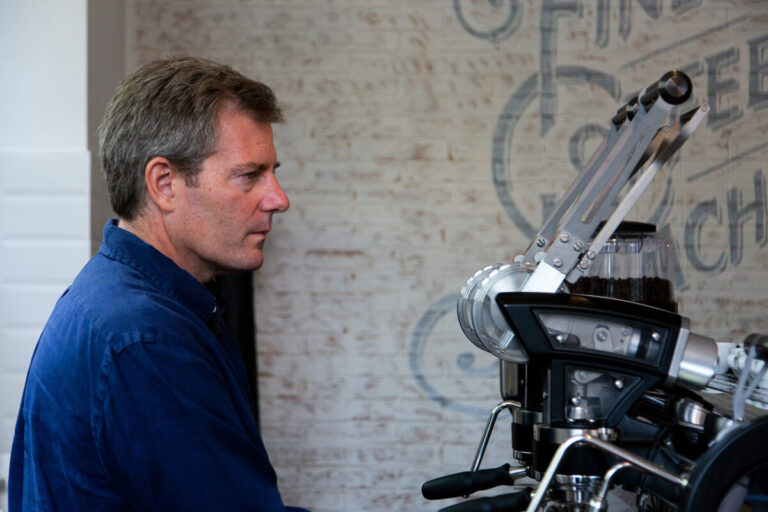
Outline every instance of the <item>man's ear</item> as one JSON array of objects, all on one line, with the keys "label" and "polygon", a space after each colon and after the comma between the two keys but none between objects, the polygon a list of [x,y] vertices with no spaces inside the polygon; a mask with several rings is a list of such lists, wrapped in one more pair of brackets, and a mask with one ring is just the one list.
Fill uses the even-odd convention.
[{"label": "man's ear", "polygon": [[178,171],[170,162],[167,158],[158,156],[151,159],[145,167],[145,181],[149,197],[161,211],[169,212],[174,210],[175,206],[176,192],[175,188],[176,184],[174,178],[178,177]]}]

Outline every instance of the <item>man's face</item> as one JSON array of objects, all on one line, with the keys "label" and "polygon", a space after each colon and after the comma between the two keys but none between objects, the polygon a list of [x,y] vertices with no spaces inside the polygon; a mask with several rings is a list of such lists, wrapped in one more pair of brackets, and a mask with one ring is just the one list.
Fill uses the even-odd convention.
[{"label": "man's face", "polygon": [[262,246],[272,226],[272,214],[287,211],[290,203],[274,174],[278,165],[271,125],[257,123],[247,115],[232,108],[225,108],[219,115],[219,138],[216,152],[204,160],[194,186],[188,186],[180,176],[176,176],[178,195],[177,207],[173,213],[171,239],[182,266],[202,282],[216,275],[230,272],[255,270],[263,264]]}]

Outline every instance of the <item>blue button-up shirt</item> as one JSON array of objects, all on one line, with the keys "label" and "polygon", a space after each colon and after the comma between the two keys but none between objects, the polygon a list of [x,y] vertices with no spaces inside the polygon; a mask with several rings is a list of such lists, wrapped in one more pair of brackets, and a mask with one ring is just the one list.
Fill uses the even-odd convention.
[{"label": "blue button-up shirt", "polygon": [[223,328],[215,297],[198,281],[152,247],[112,222],[107,224],[99,253],[87,264],[57,304],[39,340],[29,370],[13,442],[9,483],[9,511],[106,511],[157,510],[286,511],[276,485],[276,478],[254,420],[245,369],[236,345]]}]

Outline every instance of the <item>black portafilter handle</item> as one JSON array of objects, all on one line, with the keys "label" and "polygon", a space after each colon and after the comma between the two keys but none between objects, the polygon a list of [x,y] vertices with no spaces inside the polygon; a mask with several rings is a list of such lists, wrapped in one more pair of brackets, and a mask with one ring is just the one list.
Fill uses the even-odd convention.
[{"label": "black portafilter handle", "polygon": [[433,500],[465,496],[477,491],[492,488],[501,485],[508,485],[514,483],[514,478],[510,476],[510,464],[505,464],[497,468],[463,472],[447,475],[428,481],[422,485],[422,493],[425,499]]},{"label": "black portafilter handle", "polygon": [[532,487],[528,487],[522,490],[512,493],[492,497],[476,499],[457,504],[442,509],[438,512],[516,512],[525,510],[531,500]]},{"label": "black portafilter handle", "polygon": [[640,98],[640,102],[647,107],[654,102],[660,97],[669,104],[676,105],[682,104],[691,97],[693,88],[691,79],[683,71],[673,70],[666,73],[657,81],[647,87],[644,94]]}]

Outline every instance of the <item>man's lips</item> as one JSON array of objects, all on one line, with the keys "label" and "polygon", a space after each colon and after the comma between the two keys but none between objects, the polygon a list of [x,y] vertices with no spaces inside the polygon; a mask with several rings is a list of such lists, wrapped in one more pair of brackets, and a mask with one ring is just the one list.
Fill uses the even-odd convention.
[{"label": "man's lips", "polygon": [[253,231],[248,234],[249,237],[254,237],[262,239],[260,240],[265,240],[267,236],[267,235],[270,231],[269,229],[265,229],[267,230]]}]

